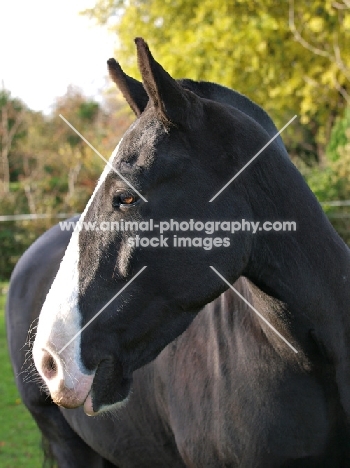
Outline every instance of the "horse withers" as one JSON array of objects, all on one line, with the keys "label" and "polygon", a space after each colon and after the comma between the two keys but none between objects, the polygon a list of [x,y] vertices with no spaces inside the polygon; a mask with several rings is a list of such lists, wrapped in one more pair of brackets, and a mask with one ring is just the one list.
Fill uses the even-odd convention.
[{"label": "horse withers", "polygon": [[[61,466],[86,466],[86,456],[97,466],[110,463],[122,467],[184,466],[197,467],[346,466],[350,461],[348,422],[350,415],[348,350],[350,337],[348,314],[350,261],[349,250],[334,231],[300,174],[289,160],[281,139],[275,139],[253,163],[210,204],[209,200],[274,136],[275,126],[263,111],[240,95],[214,85],[174,80],[153,58],[144,40],[136,39],[138,62],[144,86],[125,75],[115,61],[109,61],[110,73],[138,117],[115,150],[79,222],[153,222],[158,225],[168,219],[221,222],[230,219],[256,221],[295,220],[296,232],[237,231],[226,247],[207,249],[192,247],[145,248],[130,243],[130,232],[76,229],[71,236],[55,227],[30,249],[17,266],[12,279],[7,310],[11,354],[16,373],[25,359],[18,351],[32,320],[39,316],[33,349],[34,363],[52,399],[40,393],[40,383],[34,381],[25,385],[20,375],[17,381],[22,395]],[[268,324],[232,291],[223,278],[263,315]],[[45,258],[44,252],[51,251],[55,259]],[[289,347],[274,330],[285,337]],[[187,233],[190,240],[199,234]],[[211,265],[223,276],[214,274]]]}]

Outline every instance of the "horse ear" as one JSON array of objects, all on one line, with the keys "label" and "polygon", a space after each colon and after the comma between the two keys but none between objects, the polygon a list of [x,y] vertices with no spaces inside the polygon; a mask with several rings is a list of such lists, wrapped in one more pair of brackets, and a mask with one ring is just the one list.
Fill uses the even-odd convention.
[{"label": "horse ear", "polygon": [[190,100],[185,91],[163,68],[153,57],[146,42],[141,38],[136,38],[135,41],[137,49],[138,64],[142,78],[144,87],[151,101],[160,114],[160,116],[163,120],[177,124],[183,123],[187,121],[190,104]]},{"label": "horse ear", "polygon": [[141,82],[134,79],[125,74],[117,61],[113,57],[107,61],[109,73],[111,78],[115,83],[119,89],[133,111],[138,118],[145,108],[147,104],[149,99],[147,94]]}]

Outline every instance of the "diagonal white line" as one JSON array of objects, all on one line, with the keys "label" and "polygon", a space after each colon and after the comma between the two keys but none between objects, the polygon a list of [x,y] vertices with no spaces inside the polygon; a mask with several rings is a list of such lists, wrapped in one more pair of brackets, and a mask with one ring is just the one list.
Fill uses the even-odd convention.
[{"label": "diagonal white line", "polygon": [[223,186],[209,201],[210,202],[211,202],[221,193],[246,169],[264,150],[266,147],[270,145],[270,143],[276,139],[278,135],[280,135],[285,128],[298,116],[296,114],[267,144],[252,158],[230,179],[228,183]]},{"label": "diagonal white line", "polygon": [[247,304],[266,324],[268,326],[278,335],[280,339],[281,339],[296,353],[298,353],[297,349],[290,344],[288,340],[281,335],[255,308],[228,282],[213,266],[209,266],[229,287]]},{"label": "diagonal white line", "polygon": [[143,201],[148,202],[146,198],[126,179],[115,169],[107,159],[105,159],[103,155],[97,150],[96,150],[90,142],[71,124],[60,114],[59,113],[60,118],[87,144],[111,169],[128,185],[138,194]]},{"label": "diagonal white line", "polygon": [[75,334],[61,349],[57,354],[61,354],[68,346],[70,344],[96,319],[114,300],[116,298],[142,273],[147,267],[148,266],[144,266],[133,278],[118,291],[118,293],[113,296],[95,315]]}]

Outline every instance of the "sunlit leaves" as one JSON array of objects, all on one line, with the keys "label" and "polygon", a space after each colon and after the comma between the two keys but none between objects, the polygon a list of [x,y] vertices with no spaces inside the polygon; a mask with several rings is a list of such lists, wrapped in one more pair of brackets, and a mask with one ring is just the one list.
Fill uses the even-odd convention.
[{"label": "sunlit leaves", "polygon": [[282,126],[291,114],[298,114],[303,125],[317,124],[315,136],[318,143],[324,144],[329,134],[327,123],[329,117],[342,113],[350,85],[350,10],[335,8],[333,0],[310,0],[305,2],[289,0],[276,1],[268,0],[234,0],[229,2],[218,0],[98,0],[95,8],[88,13],[104,25],[113,17],[112,27],[119,36],[119,48],[116,52],[117,58],[129,73],[138,77],[133,40],[134,36],[143,36],[149,43],[155,56],[175,78],[185,77],[201,80],[214,81],[233,88],[247,95],[265,108],[275,120],[278,126]]}]

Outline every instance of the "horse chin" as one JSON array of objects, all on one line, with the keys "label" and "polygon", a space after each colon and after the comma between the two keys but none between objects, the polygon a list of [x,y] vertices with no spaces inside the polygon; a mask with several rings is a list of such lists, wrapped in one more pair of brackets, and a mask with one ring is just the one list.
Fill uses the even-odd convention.
[{"label": "horse chin", "polygon": [[[123,405],[127,400],[130,392],[132,381],[132,377],[124,377],[121,371],[121,366],[119,362],[108,360],[101,362],[96,371],[94,379],[89,393],[84,402],[84,410],[87,415],[92,416],[108,411],[116,409]],[[115,372],[117,370],[120,372]]]},{"label": "horse chin", "polygon": [[125,406],[128,401],[130,396],[130,391],[128,394],[123,400],[116,402],[112,404],[103,405],[97,409],[96,408],[93,401],[93,397],[91,396],[91,392],[90,392],[84,403],[83,407],[84,411],[87,416],[97,416],[106,413],[110,413],[118,410]]},{"label": "horse chin", "polygon": [[94,411],[93,406],[92,398],[91,396],[91,392],[90,392],[87,397],[83,405],[84,411],[88,416],[94,416],[98,414],[98,411]]}]

